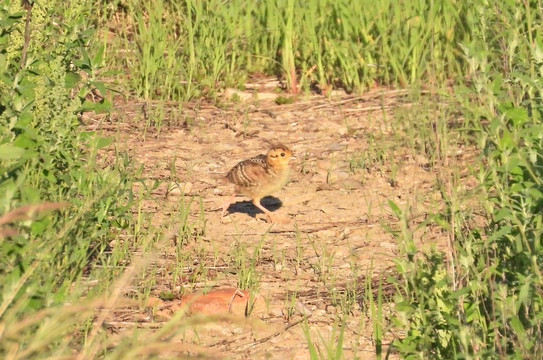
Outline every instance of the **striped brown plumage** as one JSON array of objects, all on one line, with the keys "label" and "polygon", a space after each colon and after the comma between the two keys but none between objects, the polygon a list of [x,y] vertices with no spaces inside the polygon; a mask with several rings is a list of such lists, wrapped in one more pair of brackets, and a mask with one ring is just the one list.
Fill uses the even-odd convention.
[{"label": "striped brown plumage", "polygon": [[277,176],[277,173],[273,169],[266,161],[266,155],[261,154],[253,158],[242,161],[233,167],[227,174],[227,179],[232,183],[238,186],[245,187],[253,187],[258,185],[261,178],[265,176]]}]

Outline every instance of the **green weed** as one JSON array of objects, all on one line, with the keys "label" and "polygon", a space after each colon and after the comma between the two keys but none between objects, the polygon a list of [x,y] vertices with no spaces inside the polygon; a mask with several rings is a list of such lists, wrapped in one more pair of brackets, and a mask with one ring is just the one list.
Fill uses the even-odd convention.
[{"label": "green weed", "polygon": [[138,96],[165,99],[188,99],[205,95],[215,98],[216,90],[227,87],[243,87],[248,75],[254,72],[280,75],[284,81],[284,87],[294,94],[302,89],[318,88],[325,93],[334,86],[340,85],[350,91],[363,91],[375,83],[405,86],[418,83],[422,79],[435,84],[467,72],[472,65],[462,57],[457,44],[473,41],[472,37],[483,26],[475,21],[473,13],[482,6],[474,7],[466,2],[428,2],[406,3],[386,0],[371,2],[367,0],[341,1],[320,0],[307,3],[298,0],[264,1],[257,4],[242,2],[238,0],[227,3],[216,0],[204,2],[196,1],[151,3],[132,0],[114,10],[111,4],[97,10],[96,26],[123,21],[122,26],[114,26],[114,37],[108,46],[105,61],[108,68],[129,70],[128,88]]},{"label": "green weed", "polygon": [[[463,53],[469,64],[470,83],[456,88],[455,93],[465,125],[458,130],[479,145],[482,151],[482,165],[473,175],[481,181],[472,193],[464,194],[459,191],[457,175],[444,176],[442,194],[446,208],[430,217],[450,235],[449,251],[445,253],[434,251],[420,254],[412,242],[412,233],[407,225],[400,225],[397,234],[406,257],[397,261],[397,271],[403,275],[396,305],[396,327],[408,329],[405,337],[397,338],[394,345],[406,358],[530,358],[541,351],[541,318],[537,313],[542,306],[541,288],[543,284],[541,274],[541,189],[543,146],[541,139],[542,110],[538,100],[542,93],[542,87],[535,75],[543,69],[543,58],[538,54],[543,47],[537,39],[535,22],[541,15],[531,3],[525,3],[523,16],[513,3],[505,3],[498,7],[488,7],[479,3],[468,16],[468,24],[480,23],[485,25],[475,32],[472,40],[462,42]],[[435,148],[443,159],[451,156],[448,147],[435,143],[441,147]],[[484,226],[473,221],[474,211],[484,214],[486,220]],[[447,130],[444,122],[435,129],[440,138],[445,139]],[[391,204],[401,223],[405,224],[403,211]],[[460,206],[467,201],[476,202],[480,208]]]},{"label": "green weed", "polygon": [[306,319],[305,321],[301,326],[306,338],[308,345],[310,360],[338,360],[345,359],[345,353],[344,355],[343,345],[345,326],[345,321],[338,321],[333,324],[332,331],[326,339],[319,331],[318,334],[319,337],[317,341],[314,340],[310,332],[310,328]]}]

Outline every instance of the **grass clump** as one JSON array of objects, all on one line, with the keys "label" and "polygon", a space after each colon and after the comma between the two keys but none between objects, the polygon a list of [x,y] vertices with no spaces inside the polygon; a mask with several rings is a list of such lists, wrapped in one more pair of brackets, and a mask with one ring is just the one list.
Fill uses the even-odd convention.
[{"label": "grass clump", "polygon": [[[92,70],[85,47],[89,33],[55,27],[45,23],[43,31],[34,31],[31,37],[42,45],[39,47],[31,40],[26,59],[7,56],[13,53],[21,53],[21,43],[12,40],[24,27],[23,16],[5,6],[1,9],[3,18],[14,20],[8,30],[2,32],[3,58],[2,78],[4,89],[0,105],[0,141],[2,149],[0,172],[2,176],[0,202],[4,214],[25,204],[55,203],[60,211],[47,215],[14,224],[11,241],[3,240],[3,274],[8,277],[2,283],[5,292],[34,264],[40,263],[34,275],[41,278],[40,285],[31,290],[34,305],[48,303],[65,291],[80,277],[84,264],[91,254],[98,255],[109,241],[106,229],[113,227],[122,228],[126,223],[127,202],[120,200],[129,198],[129,176],[121,169],[129,164],[120,163],[117,169],[99,169],[96,160],[96,150],[110,144],[112,140],[79,130],[79,120],[76,113],[86,107],[85,98],[90,91],[90,82],[81,81],[81,74],[90,74]],[[35,7],[35,16],[53,11],[53,5],[46,3]],[[62,45],[50,41],[53,36],[58,38]]]},{"label": "grass clump", "polygon": [[275,99],[275,103],[279,105],[283,105],[290,104],[294,103],[294,98],[292,97],[288,97],[280,96]]},{"label": "grass clump", "polygon": [[[3,0],[0,4],[0,127],[0,215],[0,283],[0,347],[0,356],[13,359],[56,356],[68,352],[61,345],[67,333],[82,331],[89,324],[95,305],[90,299],[104,292],[129,259],[123,246],[105,253],[111,241],[119,242],[121,234],[130,228],[132,221],[129,211],[133,198],[131,187],[135,175],[131,162],[122,156],[116,156],[114,165],[104,166],[98,162],[97,151],[111,144],[113,140],[81,129],[78,115],[82,110],[106,110],[109,104],[105,99],[95,102],[86,99],[93,89],[104,89],[103,85],[93,77],[101,54],[90,57],[87,51],[93,32],[87,30],[84,3],[65,7],[51,0],[22,6],[19,2]],[[83,286],[87,281],[98,280],[97,287]],[[77,336],[71,347],[78,348],[83,344]],[[79,300],[84,293],[90,302]]]},{"label": "grass clump", "polygon": [[[453,174],[445,179],[442,194],[446,209],[433,217],[449,234],[449,251],[418,254],[412,242],[412,234],[403,211],[394,206],[403,231],[398,233],[401,244],[405,244],[405,258],[397,260],[397,269],[404,277],[398,284],[401,290],[397,297],[395,327],[406,329],[406,334],[395,339],[395,346],[405,358],[531,358],[543,350],[542,333],[543,320],[541,316],[543,279],[541,271],[542,247],[542,172],[543,145],[541,136],[543,120],[540,100],[543,88],[537,78],[543,71],[543,59],[539,54],[543,47],[538,39],[540,14],[535,3],[526,3],[522,12],[511,2],[498,7],[485,7],[482,3],[475,7],[470,22],[480,22],[486,26],[478,28],[471,41],[463,44],[466,59],[470,65],[469,82],[455,88],[455,98],[459,101],[466,126],[462,129],[481,147],[482,166],[472,174],[480,181],[474,192],[478,207],[466,206],[466,202],[473,204],[474,198],[458,193],[458,177]],[[484,215],[484,221],[474,221],[480,215]],[[476,12],[481,18],[475,19]]]},{"label": "grass clump", "polygon": [[218,90],[228,87],[243,88],[251,73],[277,75],[283,80],[283,86],[291,93],[312,89],[325,93],[337,86],[353,91],[361,92],[376,84],[407,86],[422,81],[436,83],[460,76],[470,67],[458,49],[458,43],[469,43],[482,24],[476,22],[481,3],[477,8],[467,1],[409,2],[382,0],[376,2],[367,0],[343,1],[322,0],[309,2],[292,0],[250,2],[214,0],[210,1],[156,2],[130,0],[125,2],[97,2],[91,11],[99,15],[95,20],[98,28],[104,28],[106,24],[115,24],[102,33],[106,45],[104,61],[107,68],[120,74],[120,85],[136,96],[147,98],[183,100],[205,96],[215,98]]}]

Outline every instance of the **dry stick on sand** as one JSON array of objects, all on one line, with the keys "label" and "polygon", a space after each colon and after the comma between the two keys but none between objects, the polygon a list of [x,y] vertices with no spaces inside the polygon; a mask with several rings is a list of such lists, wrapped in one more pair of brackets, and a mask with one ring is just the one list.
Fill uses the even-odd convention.
[{"label": "dry stick on sand", "polygon": [[[310,318],[312,315],[311,313],[303,316],[299,319],[286,325],[285,327],[278,331],[270,335],[251,342],[246,344],[241,344],[232,348],[239,348],[243,346],[251,346],[263,343],[268,341],[275,337],[280,335],[291,328],[301,323]],[[210,347],[214,347],[224,345],[228,345],[236,342],[241,339],[237,337],[233,339],[220,341],[210,345]]]}]

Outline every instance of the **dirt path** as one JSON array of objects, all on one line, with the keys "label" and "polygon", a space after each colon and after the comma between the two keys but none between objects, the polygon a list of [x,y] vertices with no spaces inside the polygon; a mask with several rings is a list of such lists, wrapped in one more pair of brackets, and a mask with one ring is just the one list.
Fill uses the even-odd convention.
[{"label": "dirt path", "polygon": [[[321,96],[302,97],[293,104],[278,105],[274,102],[273,83],[263,82],[236,96],[249,99],[223,109],[207,105],[179,108],[177,104],[163,109],[153,105],[133,104],[118,108],[116,115],[123,123],[109,127],[121,133],[120,148],[128,149],[136,161],[144,165],[144,176],[163,181],[153,192],[154,200],[146,203],[147,210],[156,212],[155,222],[161,221],[170,212],[188,205],[192,237],[169,239],[158,262],[157,277],[150,296],[155,300],[160,292],[176,287],[186,294],[208,289],[238,288],[244,284],[259,296],[248,318],[243,317],[244,307],[231,309],[232,317],[226,321],[210,322],[173,340],[170,355],[199,353],[227,358],[265,359],[309,359],[309,351],[303,324],[307,323],[311,339],[323,351],[338,338],[340,319],[345,321],[343,344],[346,358],[375,359],[374,322],[379,320],[371,312],[369,281],[375,295],[380,275],[384,279],[384,295],[392,290],[386,283],[386,276],[393,273],[393,260],[399,253],[397,240],[381,225],[395,226],[398,221],[387,202],[392,201],[402,207],[409,203],[413,223],[421,223],[425,218],[427,209],[438,209],[440,197],[437,184],[440,167],[430,165],[430,158],[409,148],[395,114],[410,106],[405,92],[376,92],[360,97],[342,94],[328,99]],[[217,181],[237,162],[266,151],[270,143],[280,142],[290,147],[297,158],[292,164],[291,180],[283,190],[263,200],[264,207],[286,212],[292,220],[289,225],[269,225],[248,199],[240,198],[230,209],[228,217],[222,224],[215,208],[225,200],[231,189]],[[428,226],[415,232],[417,245],[446,247],[447,234]],[[151,323],[169,319],[178,307],[179,299],[156,302]],[[389,307],[384,305],[383,327],[387,326]],[[384,349],[393,337],[385,331],[383,341]],[[159,132],[153,125],[163,117]],[[252,93],[260,93],[256,106]],[[459,152],[458,161],[469,155]]]}]

